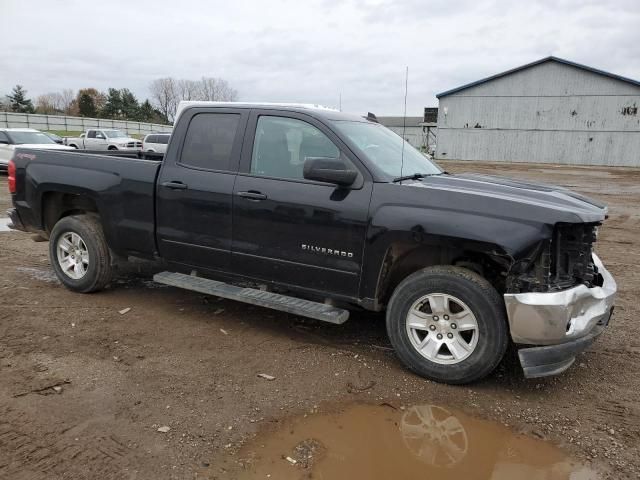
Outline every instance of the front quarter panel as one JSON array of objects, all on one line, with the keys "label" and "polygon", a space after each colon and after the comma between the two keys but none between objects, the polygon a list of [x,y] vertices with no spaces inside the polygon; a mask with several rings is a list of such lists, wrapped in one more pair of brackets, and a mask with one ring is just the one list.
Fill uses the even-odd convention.
[{"label": "front quarter panel", "polygon": [[516,258],[537,243],[552,236],[553,221],[547,223],[542,215],[533,215],[531,211],[526,211],[531,207],[513,205],[493,199],[451,192],[386,183],[375,183],[372,197],[370,226],[367,233],[365,261],[363,271],[362,296],[375,299],[381,269],[388,251],[393,245],[422,246],[432,249],[452,248],[457,250],[478,252]]}]

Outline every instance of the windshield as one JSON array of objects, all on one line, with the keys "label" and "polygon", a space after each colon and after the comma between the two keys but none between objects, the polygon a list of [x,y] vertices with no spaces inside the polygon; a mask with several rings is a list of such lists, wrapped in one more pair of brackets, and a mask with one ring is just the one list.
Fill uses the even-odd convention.
[{"label": "windshield", "polygon": [[[365,156],[369,160],[385,173],[394,178],[404,175],[411,175],[415,173],[426,174],[439,174],[443,171],[425,155],[406,142],[398,135],[380,124],[370,122],[344,121],[340,120],[332,122],[337,129],[357,146]],[[404,153],[402,152],[404,142]]]},{"label": "windshield", "polygon": [[55,142],[45,134],[41,132],[19,131],[11,131],[7,133],[15,144],[55,144]]},{"label": "windshield", "polygon": [[104,134],[109,138],[127,138],[126,134],[118,130],[103,130]]}]

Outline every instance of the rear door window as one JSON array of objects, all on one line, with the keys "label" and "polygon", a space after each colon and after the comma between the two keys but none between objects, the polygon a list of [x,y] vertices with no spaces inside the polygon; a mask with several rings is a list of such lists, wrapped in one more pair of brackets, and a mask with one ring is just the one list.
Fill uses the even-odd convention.
[{"label": "rear door window", "polygon": [[195,115],[190,121],[186,135],[180,159],[180,163],[186,166],[202,169],[213,170],[230,171],[230,167],[232,151],[237,132],[240,119],[240,115],[231,113],[201,113]]}]

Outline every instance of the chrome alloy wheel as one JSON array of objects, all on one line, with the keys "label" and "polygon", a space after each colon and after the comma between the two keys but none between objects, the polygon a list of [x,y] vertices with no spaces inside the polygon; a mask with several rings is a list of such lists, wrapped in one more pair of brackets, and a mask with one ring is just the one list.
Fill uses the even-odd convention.
[{"label": "chrome alloy wheel", "polygon": [[412,346],[424,357],[437,364],[456,364],[467,358],[475,349],[477,345],[479,332],[478,324],[475,316],[468,306],[461,300],[454,296],[440,293],[432,293],[419,298],[410,308],[406,318],[406,327]]},{"label": "chrome alloy wheel", "polygon": [[59,237],[56,247],[58,263],[65,275],[75,280],[79,280],[87,273],[89,265],[89,253],[86,245],[84,241],[77,233],[71,232],[66,232]]}]

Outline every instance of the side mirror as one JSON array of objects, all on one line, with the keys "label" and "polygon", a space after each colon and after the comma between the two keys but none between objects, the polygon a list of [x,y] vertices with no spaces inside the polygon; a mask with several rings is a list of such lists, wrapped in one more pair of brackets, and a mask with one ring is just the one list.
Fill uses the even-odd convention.
[{"label": "side mirror", "polygon": [[307,157],[304,164],[303,175],[305,179],[335,184],[342,186],[348,186],[353,184],[358,175],[358,171],[349,169],[348,165],[341,159],[318,157]]}]

